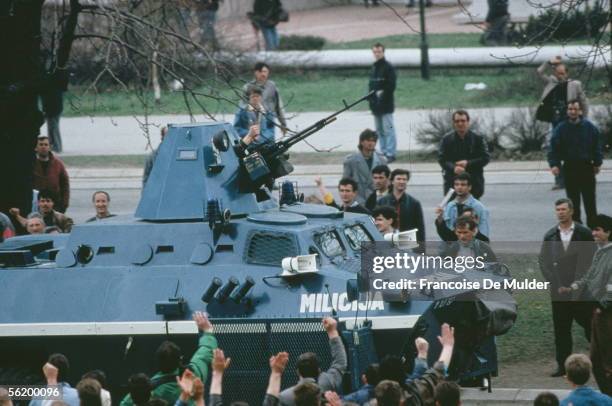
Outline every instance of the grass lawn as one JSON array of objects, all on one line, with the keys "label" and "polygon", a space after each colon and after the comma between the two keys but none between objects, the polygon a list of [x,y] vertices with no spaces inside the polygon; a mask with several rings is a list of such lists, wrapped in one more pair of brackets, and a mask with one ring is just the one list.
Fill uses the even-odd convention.
[{"label": "grass lawn", "polygon": [[[412,34],[394,35],[376,38],[339,43],[326,43],[323,49],[369,49],[374,43],[379,42],[385,45],[386,48],[420,48],[420,35],[411,33]],[[451,48],[474,47],[483,47],[479,40],[482,35],[479,33],[446,33],[442,34],[428,34],[427,37],[429,48]],[[583,40],[571,41],[567,43],[572,45],[579,44],[585,44],[589,40]],[[549,45],[562,45],[559,43],[551,42]]]},{"label": "grass lawn", "polygon": [[[516,323],[508,333],[497,338],[498,354],[500,363],[546,360],[554,360],[554,338],[550,299],[548,291],[518,291],[513,294],[518,303],[518,317]],[[520,280],[533,278],[543,281],[539,268],[536,255],[525,255],[513,254],[511,255],[500,255],[502,261],[509,265],[513,277]],[[573,333],[574,343],[574,352],[588,352],[588,345],[581,328],[574,323]]]},{"label": "grass lawn", "polygon": [[[397,108],[415,109],[473,107],[518,106],[533,106],[538,99],[543,85],[536,76],[533,68],[490,68],[486,69],[433,69],[430,81],[424,81],[420,79],[418,70],[399,70],[398,75],[398,85],[395,95]],[[336,110],[342,106],[341,99],[354,100],[362,96],[367,90],[368,69],[332,71],[277,72],[272,77],[281,91],[287,111],[295,112]],[[90,92],[83,94],[84,90],[74,86],[67,95],[63,116],[116,115],[144,114],[145,109],[141,100],[132,93],[114,88],[94,94]],[[211,89],[198,89],[203,94],[197,98],[205,109],[212,114],[235,112],[239,91],[248,75],[241,79],[234,79],[230,86],[217,86]],[[185,98],[182,92],[164,93],[160,105],[154,105],[152,93],[145,96],[148,114],[188,114],[185,99],[189,101],[194,113],[203,114],[202,108],[196,105],[191,95]],[[612,100],[606,72],[601,71],[593,74],[590,78],[580,77],[586,85],[586,91],[592,103],[608,103]],[[485,91],[464,91],[464,84],[484,82],[488,87]],[[368,110],[367,103],[361,103],[355,110]],[[210,94],[216,94],[220,100],[211,99]]]}]

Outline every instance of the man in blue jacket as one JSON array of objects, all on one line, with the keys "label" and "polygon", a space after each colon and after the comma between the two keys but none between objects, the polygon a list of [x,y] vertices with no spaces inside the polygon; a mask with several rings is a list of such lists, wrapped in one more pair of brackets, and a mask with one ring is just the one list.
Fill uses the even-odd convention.
[{"label": "man in blue jacket", "polygon": [[551,140],[551,146],[548,159],[552,174],[556,176],[561,172],[561,165],[563,165],[563,170],[566,177],[566,193],[568,198],[572,200],[574,208],[573,220],[581,223],[581,195],[584,202],[587,224],[592,227],[597,216],[596,199],[596,176],[600,171],[603,160],[602,145],[600,133],[596,126],[587,119],[582,117],[582,103],[578,100],[570,100],[567,106],[567,120],[562,121],[554,130]]}]

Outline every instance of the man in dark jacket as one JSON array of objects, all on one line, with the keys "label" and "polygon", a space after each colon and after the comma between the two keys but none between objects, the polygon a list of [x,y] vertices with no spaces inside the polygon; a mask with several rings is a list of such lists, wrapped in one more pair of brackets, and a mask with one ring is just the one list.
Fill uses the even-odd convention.
[{"label": "man in dark jacket", "polygon": [[51,147],[49,137],[45,135],[39,135],[35,149],[36,155],[36,159],[33,169],[33,187],[38,190],[49,190],[56,196],[55,209],[61,213],[65,213],[69,205],[70,192],[69,177],[63,162],[50,151]]},{"label": "man in dark jacket", "polygon": [[410,178],[410,172],[403,169],[395,169],[391,174],[392,192],[379,200],[378,204],[394,207],[397,213],[397,221],[399,232],[414,229],[418,229],[417,234],[417,240],[422,248],[425,241],[425,228],[422,207],[418,200],[406,193],[407,185]]},{"label": "man in dark jacket", "polygon": [[444,185],[443,193],[446,194],[453,185],[453,181],[456,175],[466,172],[470,174],[472,182],[472,188],[471,193],[478,200],[484,193],[484,168],[489,162],[490,158],[487,145],[484,138],[470,130],[470,117],[467,111],[463,110],[458,110],[453,113],[452,118],[455,130],[445,135],[440,144],[438,156],[438,161],[443,171]]},{"label": "man in dark jacket", "polygon": [[281,43],[275,26],[280,22],[282,6],[280,0],[254,0],[253,13],[249,13],[249,16],[253,25],[256,29],[261,30],[264,38],[266,51],[272,51],[277,49]]},{"label": "man in dark jacket", "polygon": [[572,302],[568,289],[576,281],[582,278],[587,271],[591,263],[595,248],[590,230],[572,220],[573,205],[571,200],[565,198],[555,201],[555,208],[558,224],[545,234],[539,257],[540,269],[546,281],[550,283],[549,287],[552,303],[552,311],[558,369],[551,376],[556,377],[565,375],[564,364],[566,359],[572,352],[572,340],[571,327],[574,320],[584,328],[586,338],[590,340],[590,318],[593,305],[589,302]]},{"label": "man in dark jacket", "polygon": [[384,54],[385,48],[381,43],[375,43],[372,49],[375,60],[370,72],[369,83],[369,91],[376,91],[375,95],[369,99],[369,105],[375,120],[376,130],[379,136],[380,152],[385,155],[389,164],[396,159],[396,135],[393,121],[394,103],[394,93],[396,86],[396,73],[394,68],[385,58]]},{"label": "man in dark jacket", "polygon": [[483,41],[486,46],[493,46],[506,45],[508,41],[508,35],[507,26],[510,19],[510,16],[508,12],[508,0],[488,0],[488,12],[485,20],[486,30],[483,36]]},{"label": "man in dark jacket", "polygon": [[580,204],[582,195],[586,214],[587,223],[591,228],[597,214],[596,203],[596,176],[599,172],[603,162],[602,143],[599,131],[595,125],[587,119],[582,117],[581,104],[580,100],[570,100],[567,106],[568,119],[561,122],[553,131],[548,159],[552,174],[556,176],[560,174],[562,162],[565,176],[566,190],[567,197],[572,200],[574,207],[573,220],[581,223],[581,215]]}]

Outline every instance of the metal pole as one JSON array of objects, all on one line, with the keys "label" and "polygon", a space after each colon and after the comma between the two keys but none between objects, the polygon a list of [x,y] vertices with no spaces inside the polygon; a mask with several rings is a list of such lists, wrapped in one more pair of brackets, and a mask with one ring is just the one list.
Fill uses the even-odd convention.
[{"label": "metal pole", "polygon": [[425,0],[419,0],[420,25],[421,37],[421,42],[420,46],[421,52],[421,77],[425,80],[429,80],[430,76],[429,71],[429,60],[427,39],[426,35],[425,18]]}]

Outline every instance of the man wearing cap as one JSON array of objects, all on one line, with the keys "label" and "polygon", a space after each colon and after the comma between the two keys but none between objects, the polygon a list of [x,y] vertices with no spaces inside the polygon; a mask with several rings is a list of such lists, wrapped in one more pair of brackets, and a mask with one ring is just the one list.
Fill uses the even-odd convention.
[{"label": "man wearing cap", "polygon": [[36,154],[36,158],[33,169],[33,188],[39,190],[50,190],[57,198],[55,205],[55,210],[61,213],[65,212],[69,205],[70,192],[69,177],[63,162],[50,151],[51,148],[48,136],[41,134],[38,138],[35,150]]},{"label": "man wearing cap", "polygon": [[565,288],[565,292],[572,293],[575,299],[585,301],[595,300],[596,305],[591,322],[591,359],[593,366],[593,372],[598,385],[602,393],[612,396],[612,344],[612,294],[612,244],[611,240],[612,230],[612,218],[608,216],[599,214],[594,221],[592,234],[599,248],[594,256],[592,264],[586,274],[580,279],[574,282],[569,288]]}]

